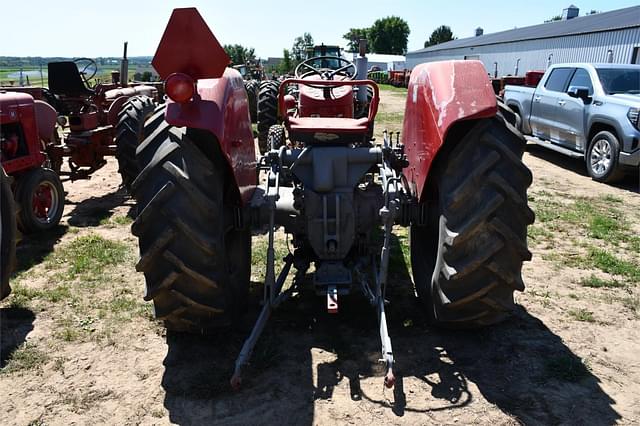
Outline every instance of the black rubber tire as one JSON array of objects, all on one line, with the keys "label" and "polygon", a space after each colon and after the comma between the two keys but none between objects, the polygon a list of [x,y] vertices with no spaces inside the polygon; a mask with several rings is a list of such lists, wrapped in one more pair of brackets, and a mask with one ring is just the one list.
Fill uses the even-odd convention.
[{"label": "black rubber tire", "polygon": [[248,100],[248,105],[250,114],[251,122],[253,123],[257,123],[257,103],[259,82],[256,80],[246,80],[244,83],[247,94]]},{"label": "black rubber tire", "polygon": [[[59,224],[64,210],[65,198],[64,189],[59,177],[53,170],[42,167],[30,171],[20,176],[17,182],[15,195],[15,199],[18,205],[17,223],[19,230],[25,233],[29,233],[47,231],[54,228]],[[47,218],[38,218],[34,211],[33,200],[34,196],[41,185],[48,186],[50,191],[52,191],[52,204],[47,214]]]},{"label": "black rubber tire", "polygon": [[0,225],[1,229],[0,240],[0,301],[10,294],[11,290],[9,283],[10,276],[15,266],[16,256],[16,243],[17,237],[16,214],[16,208],[9,180],[3,169],[0,166]]},{"label": "black rubber tire", "polygon": [[513,292],[525,290],[521,274],[523,261],[530,260],[531,254],[527,247],[527,226],[534,222],[534,213],[527,205],[527,189],[532,181],[532,174],[521,160],[525,144],[524,138],[499,115],[491,119],[479,120],[454,146],[446,147],[430,177],[427,222],[425,226],[411,226],[410,238],[413,275],[417,293],[424,303],[429,320],[437,325],[453,328],[473,328],[492,324],[503,320],[515,306]]},{"label": "black rubber tire", "polygon": [[[617,137],[612,133],[608,131],[601,131],[594,135],[589,144],[585,158],[586,166],[588,173],[593,180],[604,183],[614,183],[624,178],[625,172],[619,164],[620,144]],[[596,144],[601,141],[609,145],[609,165],[601,172],[593,168],[592,158]]]},{"label": "black rubber tire", "polygon": [[164,125],[157,128],[138,149],[137,158],[143,169],[132,185],[132,192],[138,203],[139,214],[132,226],[132,233],[139,238],[140,258],[136,268],[145,275],[146,285],[145,300],[153,300],[156,318],[163,320],[168,329],[198,333],[206,333],[231,324],[243,313],[247,303],[250,275],[251,237],[248,229],[235,229],[232,224],[233,210],[225,200],[225,188],[231,185],[219,148],[213,161],[198,148],[198,142],[187,135],[186,130]]},{"label": "black rubber tire", "polygon": [[280,125],[274,125],[270,127],[268,134],[268,145],[271,150],[278,150],[282,146],[284,146],[286,141],[285,130],[284,126]]},{"label": "black rubber tire", "polygon": [[166,123],[165,119],[165,115],[167,104],[156,105],[153,112],[149,118],[145,122],[143,130],[143,140],[153,133],[161,124]]},{"label": "black rubber tire", "polygon": [[118,114],[118,122],[115,129],[116,156],[119,166],[119,172],[121,176],[123,185],[129,192],[131,184],[139,172],[139,168],[135,156],[137,147],[144,138],[143,130],[145,121],[153,114],[155,107],[152,98],[142,95],[132,97],[125,102],[121,110]]},{"label": "black rubber tire", "polygon": [[261,82],[258,97],[258,111],[257,109],[258,119],[257,127],[258,133],[258,140],[261,153],[265,152],[269,149],[267,142],[269,128],[273,125],[278,124],[278,99],[279,83],[276,81],[269,80]]}]

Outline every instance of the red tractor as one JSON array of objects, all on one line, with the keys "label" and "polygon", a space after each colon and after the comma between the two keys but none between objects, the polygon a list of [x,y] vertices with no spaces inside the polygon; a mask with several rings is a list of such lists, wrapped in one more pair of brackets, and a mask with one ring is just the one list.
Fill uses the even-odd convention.
[{"label": "red tractor", "polygon": [[[137,268],[146,278],[146,299],[154,302],[155,315],[173,330],[220,333],[220,327],[234,325],[247,306],[251,263],[251,229],[269,232],[263,307],[252,332],[242,348],[231,383],[235,389],[241,384],[241,374],[273,309],[308,285],[325,299],[328,312],[340,312],[340,298],[360,292],[377,311],[387,387],[394,386],[394,359],[385,313],[390,246],[394,226],[409,227],[413,280],[427,317],[436,325],[459,328],[484,326],[504,319],[514,306],[514,290],[524,290],[521,266],[531,255],[527,248],[527,226],[535,220],[525,194],[533,176],[521,160],[525,141],[501,115],[486,72],[480,61],[447,61],[420,65],[413,70],[408,88],[402,140],[385,137],[380,145],[370,139],[379,100],[378,85],[360,77],[361,64],[345,64],[330,71],[314,67],[299,78],[284,81],[277,92],[282,125],[270,129],[270,149],[258,159],[252,135],[246,96],[239,73],[228,67],[229,59],[195,8],[174,10],[152,63],[163,79],[169,100],[164,121],[138,146],[137,155],[142,171],[131,187],[140,211],[131,231],[139,238],[140,256]],[[275,267],[274,232],[278,226],[290,235],[291,249],[280,272]],[[365,86],[372,91],[365,116],[358,116],[352,91]],[[298,85],[301,93],[294,103],[285,95],[287,85]],[[291,286],[283,287],[292,268],[296,270]]]},{"label": "red tractor", "polygon": [[17,233],[14,201],[9,178],[0,166],[0,300],[4,299],[10,293],[9,278],[10,274],[13,269],[15,261],[16,233]]},{"label": "red tractor", "polygon": [[65,195],[59,176],[52,168],[46,153],[45,145],[54,143],[54,133],[57,117],[56,110],[44,101],[36,100],[30,95],[26,93],[0,91],[0,161],[5,172],[12,177],[13,197],[18,205],[18,225],[23,232],[41,231],[50,229],[58,224],[63,212]]}]

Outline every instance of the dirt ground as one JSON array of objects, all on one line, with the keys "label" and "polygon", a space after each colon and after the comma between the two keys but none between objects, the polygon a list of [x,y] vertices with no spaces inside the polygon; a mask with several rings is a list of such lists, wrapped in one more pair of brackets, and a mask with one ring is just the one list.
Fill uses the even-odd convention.
[{"label": "dirt ground", "polygon": [[[303,292],[274,314],[257,348],[243,388],[235,394],[228,385],[234,361],[256,315],[262,259],[254,259],[252,308],[242,329],[212,337],[171,334],[152,318],[151,303],[143,301],[144,277],[135,272],[137,241],[130,233],[131,216],[135,215],[135,203],[118,188],[120,181],[113,160],[90,180],[64,183],[69,197],[62,226],[50,234],[25,237],[18,249],[19,269],[13,281],[14,294],[1,303],[0,424],[332,424],[640,424],[640,214],[640,199],[637,175],[616,186],[593,183],[580,163],[529,144],[524,160],[535,176],[528,196],[538,219],[528,236],[533,258],[524,268],[525,292],[517,294],[518,308],[511,320],[490,328],[462,333],[430,328],[412,291],[409,268],[398,246],[409,243],[405,232],[398,232],[388,315],[397,365],[398,384],[392,391],[384,388],[376,314],[360,296],[342,299],[338,316],[324,313],[324,300]],[[391,118],[404,107],[404,94],[383,90],[381,110]],[[253,247],[264,243],[257,236]]]}]

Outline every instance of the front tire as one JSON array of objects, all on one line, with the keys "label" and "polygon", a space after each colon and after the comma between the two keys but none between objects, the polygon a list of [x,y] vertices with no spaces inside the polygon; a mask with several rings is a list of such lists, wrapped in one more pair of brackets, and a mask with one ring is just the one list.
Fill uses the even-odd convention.
[{"label": "front tire", "polygon": [[500,322],[515,307],[513,290],[525,290],[521,272],[523,261],[530,260],[531,254],[527,247],[527,226],[534,222],[534,214],[527,204],[527,189],[532,181],[531,171],[521,162],[525,142],[515,129],[500,116],[479,122],[447,153],[443,152],[430,177],[427,222],[425,226],[412,226],[410,231],[412,264],[417,293],[424,303],[431,323],[456,328],[473,328]]},{"label": "front tire", "polygon": [[618,181],[624,176],[624,172],[619,165],[618,161],[620,150],[620,145],[616,136],[612,133],[608,131],[601,131],[596,134],[590,142],[586,157],[586,164],[587,170],[592,179],[599,182],[608,183],[612,183]]},{"label": "front tire", "polygon": [[0,224],[1,228],[0,241],[0,301],[10,294],[9,277],[15,265],[16,246],[17,232],[14,199],[8,177],[3,170],[0,166]]},{"label": "front tire", "polygon": [[53,170],[46,168],[38,168],[21,175],[17,183],[16,200],[19,205],[18,228],[25,233],[29,233],[47,231],[54,228],[59,224],[64,210],[65,198],[64,190],[59,177]]},{"label": "front tire", "polygon": [[132,190],[138,204],[139,214],[132,226],[132,233],[139,238],[140,258],[136,268],[145,275],[146,285],[145,300],[153,300],[155,317],[164,321],[167,328],[178,331],[205,333],[233,323],[242,314],[247,302],[250,272],[250,234],[247,228],[235,228],[232,220],[234,211],[225,194],[225,189],[231,185],[219,147],[212,160],[198,148],[198,142],[183,129],[170,127],[165,130],[158,128],[138,149],[138,159],[143,169],[132,185]]}]

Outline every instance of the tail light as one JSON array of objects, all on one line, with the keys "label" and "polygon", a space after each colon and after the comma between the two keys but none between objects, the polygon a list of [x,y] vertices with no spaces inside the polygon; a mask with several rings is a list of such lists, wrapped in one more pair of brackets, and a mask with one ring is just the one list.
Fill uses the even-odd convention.
[{"label": "tail light", "polygon": [[169,98],[178,103],[186,103],[191,99],[195,93],[195,81],[189,75],[182,73],[174,73],[169,75],[165,81],[165,92]]}]

